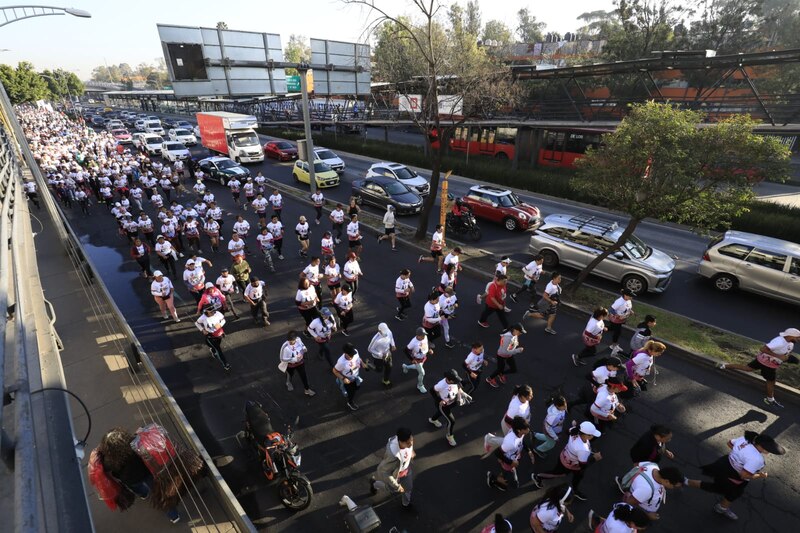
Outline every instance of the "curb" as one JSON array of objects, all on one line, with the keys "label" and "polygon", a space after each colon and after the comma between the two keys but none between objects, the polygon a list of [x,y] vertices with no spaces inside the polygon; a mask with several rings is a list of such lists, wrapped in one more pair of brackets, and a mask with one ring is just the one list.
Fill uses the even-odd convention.
[{"label": "curb", "polygon": [[[706,368],[714,368],[718,364],[717,360],[703,354],[696,353],[678,344],[662,339],[658,339],[672,349],[671,353],[692,364]],[[760,375],[738,371],[726,371],[726,375],[751,386],[762,388],[764,380]],[[304,195],[306,191],[268,178],[267,181],[270,185],[291,195],[294,200],[312,206],[312,202],[303,196],[296,196],[297,191]],[[776,389],[790,396],[796,403],[800,404],[800,389],[777,382]],[[571,316],[585,319],[587,315],[586,311],[572,305],[562,303],[559,307],[564,310]],[[397,235],[396,242],[425,253],[429,250],[413,241]],[[693,320],[692,322],[720,331],[748,339],[757,343],[761,341],[742,336],[721,328]],[[486,273],[468,264],[462,264],[462,268],[471,274],[481,277],[486,277]],[[363,221],[359,221],[363,226],[379,234],[383,233],[380,229]],[[606,293],[611,297],[616,297],[615,293],[586,284],[593,289]],[[326,199],[326,204],[322,209],[327,212],[331,212],[328,205],[331,201]],[[625,324],[622,326],[627,332],[632,332],[634,328]],[[509,285],[519,289],[521,285],[510,280]],[[414,229],[406,224],[395,223],[410,229]]]}]

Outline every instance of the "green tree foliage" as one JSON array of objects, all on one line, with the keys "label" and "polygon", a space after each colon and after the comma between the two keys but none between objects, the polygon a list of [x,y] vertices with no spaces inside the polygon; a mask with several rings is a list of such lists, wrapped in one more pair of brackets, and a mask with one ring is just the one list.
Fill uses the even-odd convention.
[{"label": "green tree foliage", "polygon": [[391,82],[395,83],[409,80],[415,76],[424,75],[426,71],[425,60],[415,40],[414,31],[422,31],[407,17],[398,17],[397,22],[386,20],[375,29],[376,44],[373,50],[373,63],[372,76],[375,81]]},{"label": "green tree foliage", "polygon": [[51,96],[57,99],[67,98],[71,96],[79,96],[83,94],[85,89],[83,84],[80,80],[74,73],[60,69],[51,70],[45,70],[41,73],[41,77],[44,78]]},{"label": "green tree foliage", "polygon": [[507,45],[513,42],[513,36],[512,32],[505,23],[499,20],[489,20],[484,26],[482,34],[482,39],[484,42],[490,40],[496,41],[501,45]]},{"label": "green tree foliage", "polygon": [[699,18],[690,24],[690,31],[682,38],[689,45],[683,47],[702,50],[707,49],[715,50],[719,55],[754,51],[760,48],[765,42],[765,36],[759,29],[764,22],[762,7],[764,0],[698,0],[697,5]]},{"label": "green tree foliage", "polygon": [[673,29],[679,22],[679,17],[685,9],[667,0],[615,0],[616,14],[620,24],[606,37],[607,42],[603,49],[603,56],[609,60],[625,60],[650,57],[652,50],[668,50],[673,49],[674,38]]},{"label": "green tree foliage", "polygon": [[516,29],[516,33],[522,43],[528,43],[543,42],[543,31],[546,25],[545,23],[537,21],[535,16],[531,15],[528,8],[522,8],[517,12],[518,22]]},{"label": "green tree foliage", "polygon": [[591,150],[578,163],[578,173],[571,183],[574,189],[586,195],[600,205],[612,207],[629,215],[630,219],[617,243],[600,254],[579,275],[571,288],[578,286],[601,261],[620,248],[642,220],[651,218],[687,224],[701,228],[729,225],[733,218],[743,213],[754,196],[752,185],[768,177],[787,177],[789,169],[789,150],[775,137],[753,134],[755,122],[747,116],[737,115],[708,127],[697,128],[703,117],[698,112],[678,109],[670,105],[652,102],[635,106],[614,132],[604,136],[604,145],[596,150]]},{"label": "green tree foliage", "polygon": [[621,24],[618,16],[615,10],[608,11],[600,10],[590,12],[586,12],[578,16],[578,20],[584,24],[577,31],[582,37],[596,40],[605,40],[621,31]]},{"label": "green tree foliage", "polygon": [[477,0],[471,0],[466,3],[465,12],[465,31],[471,35],[479,36],[482,25],[482,17]]},{"label": "green tree foliage", "polygon": [[14,104],[29,102],[34,102],[38,100],[47,100],[50,96],[47,81],[38,74],[31,63],[27,62],[20,62],[15,69],[7,65],[0,65],[0,78],[13,105]]},{"label": "green tree foliage", "polygon": [[[295,34],[291,34],[284,50],[284,57],[286,61],[296,63],[305,62],[307,63],[311,61],[311,49],[305,36]],[[297,69],[291,68],[286,70],[286,74],[292,76],[298,74]]]}]

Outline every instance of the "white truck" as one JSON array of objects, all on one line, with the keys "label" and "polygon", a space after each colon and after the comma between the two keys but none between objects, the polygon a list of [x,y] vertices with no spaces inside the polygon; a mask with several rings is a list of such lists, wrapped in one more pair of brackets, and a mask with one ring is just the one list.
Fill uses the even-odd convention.
[{"label": "white truck", "polygon": [[212,151],[228,157],[239,163],[260,162],[264,160],[264,152],[255,130],[258,126],[257,117],[250,115],[246,115],[227,112],[201,112],[196,115],[202,145]]}]

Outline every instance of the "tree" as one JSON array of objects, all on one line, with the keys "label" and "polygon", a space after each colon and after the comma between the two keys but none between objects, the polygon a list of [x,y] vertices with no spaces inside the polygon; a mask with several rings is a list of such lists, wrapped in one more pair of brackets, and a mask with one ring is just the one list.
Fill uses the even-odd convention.
[{"label": "tree", "polygon": [[50,94],[46,80],[39,75],[34,69],[33,65],[28,62],[20,62],[15,70],[7,65],[0,65],[0,79],[4,86],[12,104],[31,102],[48,99]]},{"label": "tree", "polygon": [[690,30],[686,35],[687,44],[681,48],[716,50],[718,54],[746,53],[757,50],[766,40],[764,35],[757,30],[762,24],[763,20],[762,5],[765,0],[698,0],[700,15],[699,19],[691,23]]},{"label": "tree", "polygon": [[479,5],[477,0],[471,0],[466,3],[465,14],[465,31],[469,34],[477,37],[480,33],[482,25],[482,18]]},{"label": "tree", "polygon": [[506,24],[499,20],[489,20],[484,27],[482,35],[482,40],[485,42],[489,40],[496,41],[502,46],[512,43],[513,38],[513,34]]},{"label": "tree", "polygon": [[621,31],[621,24],[616,10],[609,11],[597,10],[590,12],[586,12],[578,16],[577,19],[583,22],[584,26],[580,27],[577,31],[578,34],[596,40],[606,40],[620,31]]},{"label": "tree", "polygon": [[634,105],[629,115],[621,121],[615,132],[604,136],[604,144],[598,150],[591,150],[578,162],[579,170],[572,182],[573,187],[597,203],[626,213],[630,218],[620,237],[584,268],[569,288],[573,291],[601,261],[618,250],[626,243],[642,220],[650,218],[687,224],[700,228],[729,226],[732,218],[744,212],[754,196],[752,185],[766,178],[787,177],[789,169],[789,150],[776,137],[753,134],[756,121],[745,115],[736,115],[708,127],[698,128],[703,114],[652,102]]},{"label": "tree", "polygon": [[[287,62],[299,63],[303,62],[307,63],[311,61],[311,49],[304,36],[292,34],[285,48],[284,57]],[[286,75],[297,75],[298,73],[295,68],[286,69]]]},{"label": "tree", "polygon": [[673,38],[673,28],[679,21],[679,15],[684,12],[684,8],[673,4],[670,0],[614,0],[617,7],[615,13],[621,24],[606,37],[607,41],[603,49],[603,56],[609,60],[625,60],[649,57],[652,50],[672,50]]},{"label": "tree", "polygon": [[545,23],[537,21],[535,16],[532,16],[527,8],[523,8],[518,11],[518,24],[516,30],[516,32],[521,42],[526,43],[534,43],[543,41],[543,30],[547,27]]},{"label": "tree", "polygon": [[59,99],[68,98],[72,96],[79,96],[83,94],[85,89],[83,84],[75,74],[62,69],[57,69],[53,71],[46,70],[41,73],[41,75],[48,87],[51,97]]},{"label": "tree", "polygon": [[[511,98],[504,98],[500,88],[512,86],[508,69],[501,69],[473,39],[460,41],[450,38],[458,32],[468,36],[469,16],[464,17],[464,24],[456,28],[444,26],[442,19],[447,18],[438,0],[411,0],[417,18],[392,15],[372,0],[342,0],[345,4],[369,7],[376,17],[369,25],[368,32],[376,34],[378,42],[375,51],[375,71],[372,78],[394,83],[401,98],[408,97],[409,93],[421,95],[419,112],[409,113],[425,139],[426,152],[430,157],[430,194],[426,197],[414,239],[426,240],[429,219],[438,196],[443,153],[454,128],[463,120],[451,113],[443,114],[439,112],[440,93],[454,95],[464,108],[463,115],[471,113],[470,108],[482,109],[510,103]],[[434,147],[434,139],[439,139]]]}]

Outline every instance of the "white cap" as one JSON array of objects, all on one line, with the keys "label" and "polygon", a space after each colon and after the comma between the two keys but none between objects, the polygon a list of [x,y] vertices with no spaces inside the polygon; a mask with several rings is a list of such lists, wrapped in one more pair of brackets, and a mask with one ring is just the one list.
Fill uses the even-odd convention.
[{"label": "white cap", "polygon": [[788,328],[788,329],[780,333],[780,336],[784,336],[800,337],[800,331],[796,328]]},{"label": "white cap", "polygon": [[601,437],[601,432],[597,430],[593,423],[585,421],[580,424],[579,428],[581,433],[587,434],[596,437]]},{"label": "white cap", "polygon": [[156,270],[153,272],[153,276],[156,277],[163,276],[163,274],[160,270]]},{"label": "white cap", "polygon": [[378,326],[378,330],[381,335],[385,337],[389,335],[391,333],[389,329],[387,324],[382,322]]}]

